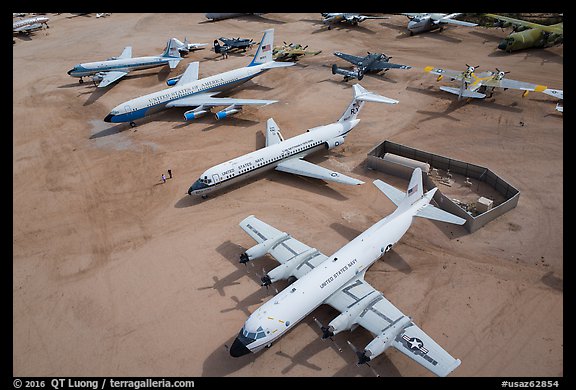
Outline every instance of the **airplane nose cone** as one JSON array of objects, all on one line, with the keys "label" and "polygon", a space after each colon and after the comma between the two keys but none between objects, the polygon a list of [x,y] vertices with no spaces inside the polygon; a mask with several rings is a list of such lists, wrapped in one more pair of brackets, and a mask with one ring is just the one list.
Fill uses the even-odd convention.
[{"label": "airplane nose cone", "polygon": [[499,43],[498,48],[498,49],[502,50],[506,50],[507,48],[507,42],[506,40],[503,40]]},{"label": "airplane nose cone", "polygon": [[240,338],[236,338],[230,348],[230,355],[233,357],[239,357],[250,353],[250,350],[238,339]]},{"label": "airplane nose cone", "polygon": [[75,69],[70,69],[67,73],[68,75],[72,75],[71,74],[74,70]]},{"label": "airplane nose cone", "polygon": [[105,122],[110,122],[108,123],[112,122],[112,116],[113,118],[112,114],[108,114],[104,119]]}]

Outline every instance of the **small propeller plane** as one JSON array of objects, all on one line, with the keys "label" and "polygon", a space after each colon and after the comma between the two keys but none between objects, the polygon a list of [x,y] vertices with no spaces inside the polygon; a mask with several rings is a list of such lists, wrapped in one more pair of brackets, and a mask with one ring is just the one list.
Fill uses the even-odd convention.
[{"label": "small propeller plane", "polygon": [[222,43],[221,45],[218,40],[214,40],[213,44],[213,48],[215,52],[223,56],[227,56],[227,53],[234,51],[240,51],[245,52],[253,46],[251,45],[257,44],[257,42],[254,42],[253,39],[243,38],[232,38],[220,37],[219,39]]},{"label": "small propeller plane", "polygon": [[463,97],[468,98],[480,98],[491,97],[495,88],[511,89],[515,89],[524,91],[521,97],[524,97],[531,91],[543,92],[548,87],[540,85],[504,78],[509,71],[502,71],[496,68],[496,71],[489,71],[477,74],[473,72],[480,66],[471,66],[466,64],[467,69],[462,72],[447,69],[435,68],[431,66],[425,67],[423,71],[438,75],[437,81],[440,81],[444,76],[448,77],[452,81],[456,80],[460,81],[460,88],[455,88],[451,87],[441,86],[440,89],[447,92],[458,95],[458,101]]},{"label": "small propeller plane", "polygon": [[368,19],[388,19],[388,17],[380,16],[374,16],[364,15],[357,13],[321,13],[322,17],[323,17],[322,22],[327,25],[329,30],[334,25],[338,23],[346,23],[350,25],[356,26],[360,23]]},{"label": "small propeller plane", "polygon": [[378,73],[382,71],[386,72],[390,69],[410,69],[412,66],[391,63],[388,61],[392,58],[382,53],[375,53],[367,52],[368,54],[363,57],[356,56],[340,52],[334,52],[334,55],[343,59],[355,65],[355,69],[351,71],[337,67],[336,64],[332,65],[332,74],[340,74],[344,76],[344,82],[354,78],[362,79],[364,74],[369,72]]},{"label": "small propeller plane", "polygon": [[498,44],[498,49],[511,53],[512,51],[530,48],[540,48],[547,47],[563,43],[563,22],[547,26],[518,19],[492,14],[485,14],[485,16],[498,20],[494,25],[501,28],[512,26],[514,30]]},{"label": "small propeller plane", "polygon": [[273,56],[274,60],[279,61],[297,61],[301,57],[307,55],[316,55],[321,53],[321,50],[315,51],[307,51],[308,45],[304,46],[300,44],[296,44],[292,43],[288,44],[286,42],[282,42],[285,44],[282,46],[278,46],[273,48]]},{"label": "small propeller plane", "polygon": [[267,286],[279,280],[287,280],[290,284],[254,311],[245,322],[229,350],[231,357],[238,357],[263,350],[289,331],[320,305],[327,304],[341,313],[326,325],[314,318],[321,329],[321,340],[332,339],[337,333],[362,327],[369,331],[374,338],[362,350],[347,341],[357,356],[357,365],[367,364],[379,376],[369,363],[392,346],[438,376],[447,376],[462,363],[453,357],[436,342],[408,316],[395,306],[365,280],[366,271],[402,238],[416,217],[421,217],[454,224],[463,225],[466,220],[432,205],[431,200],[437,188],[424,192],[422,169],[415,168],[406,191],[402,191],[380,180],[375,180],[373,184],[397,206],[396,210],[373,225],[330,256],[301,242],[289,234],[274,227],[251,215],[240,222],[240,227],[258,243],[240,255],[240,262],[245,264],[268,254],[281,264],[261,277],[261,286]]}]

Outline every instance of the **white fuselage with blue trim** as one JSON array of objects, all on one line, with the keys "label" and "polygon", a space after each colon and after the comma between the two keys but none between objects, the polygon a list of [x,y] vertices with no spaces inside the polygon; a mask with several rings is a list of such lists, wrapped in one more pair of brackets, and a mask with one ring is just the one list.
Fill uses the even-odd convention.
[{"label": "white fuselage with blue trim", "polygon": [[117,71],[126,72],[134,70],[146,69],[166,65],[171,61],[173,61],[177,58],[170,57],[152,56],[144,57],[118,59],[113,59],[105,61],[100,61],[84,63],[76,65],[68,73],[70,76],[79,77],[89,76],[101,72]]}]

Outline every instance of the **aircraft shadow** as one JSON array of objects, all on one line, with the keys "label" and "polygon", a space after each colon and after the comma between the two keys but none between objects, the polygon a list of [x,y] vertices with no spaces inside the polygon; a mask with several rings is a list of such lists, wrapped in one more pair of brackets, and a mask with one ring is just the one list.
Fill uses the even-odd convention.
[{"label": "aircraft shadow", "polygon": [[[254,22],[264,23],[279,24],[285,24],[286,22],[284,21],[273,19],[259,15],[240,15],[229,18],[221,19],[222,20],[231,19],[235,19],[239,21]],[[200,24],[218,23],[220,20],[205,19],[197,23]]]},{"label": "aircraft shadow", "polygon": [[542,63],[549,62],[560,64],[563,64],[563,56],[556,53],[550,51],[545,48],[529,48],[527,49],[517,50],[510,53],[498,49],[487,55],[490,57],[494,57],[521,56],[525,58],[532,57],[536,57],[541,59]]},{"label": "aircraft shadow", "polygon": [[380,22],[379,24],[384,27],[387,27],[398,31],[407,35],[409,35],[407,28],[407,25],[399,25],[387,22]]},{"label": "aircraft shadow", "polygon": [[125,124],[118,124],[105,129],[100,131],[90,136],[89,139],[95,139],[99,138],[113,135],[127,130],[130,128]]},{"label": "aircraft shadow", "polygon": [[332,223],[329,227],[334,230],[343,237],[349,241],[351,241],[362,233],[362,231],[357,230],[350,227],[342,224],[340,223]]},{"label": "aircraft shadow", "polygon": [[546,285],[551,288],[562,293],[563,291],[563,279],[553,275],[554,273],[553,271],[549,271],[549,272],[542,276],[540,280]]},{"label": "aircraft shadow", "polygon": [[344,185],[346,184],[332,183],[328,183],[322,180],[318,179],[304,177],[304,176],[288,174],[281,172],[274,171],[269,173],[267,180],[276,183],[307,191],[311,193],[328,197],[340,201],[349,199],[336,190],[332,189],[329,185]]},{"label": "aircraft shadow", "polygon": [[103,88],[99,88],[94,86],[93,90],[89,92],[81,92],[80,95],[90,94],[88,95],[90,95],[86,101],[84,102],[83,106],[88,106],[94,103],[103,96],[115,86],[111,84],[111,86]]},{"label": "aircraft shadow", "polygon": [[495,36],[495,35],[480,31],[474,30],[468,32],[469,34],[474,35],[485,40],[481,43],[487,44],[485,43],[495,43],[495,50],[497,46],[497,45],[504,37]]}]

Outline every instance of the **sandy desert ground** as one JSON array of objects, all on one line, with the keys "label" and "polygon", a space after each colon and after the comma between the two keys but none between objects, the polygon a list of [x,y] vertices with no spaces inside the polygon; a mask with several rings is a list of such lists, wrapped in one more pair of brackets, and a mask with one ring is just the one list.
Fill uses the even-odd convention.
[{"label": "sandy desert ground", "polygon": [[[358,367],[345,339],[363,348],[372,338],[363,328],[335,336],[344,349],[340,353],[330,341],[323,342],[311,315],[264,352],[235,359],[226,351],[250,313],[275,293],[260,286],[257,274],[276,266],[272,258],[262,259],[247,267],[238,263],[238,255],[255,243],[237,224],[252,214],[329,255],[395,209],[371,182],[378,177],[404,190],[405,180],[365,168],[366,154],[384,139],[490,168],[521,191],[518,206],[470,235],[464,228],[417,218],[403,239],[368,271],[365,278],[463,364],[450,375],[458,377],[563,377],[563,120],[552,97],[535,92],[522,99],[520,91],[499,91],[489,100],[464,103],[437,87],[450,84],[422,71],[428,65],[460,70],[467,64],[512,71],[507,77],[563,90],[563,46],[505,54],[495,48],[506,30],[458,27],[411,37],[405,32],[406,17],[398,16],[330,30],[321,25],[319,14],[267,14],[208,23],[202,14],[113,14],[105,17],[48,14],[50,28],[28,38],[14,37],[13,60],[13,376],[164,376],[210,377],[313,376],[325,377],[374,376],[367,367]],[[119,103],[166,87],[165,79],[181,73],[191,61],[200,61],[200,78],[247,65],[255,49],[223,59],[208,49],[189,54],[172,73],[167,67],[134,72],[104,92],[65,73],[75,64],[117,56],[130,44],[136,57],[161,53],[169,37],[209,43],[219,36],[241,36],[259,40],[267,28],[275,28],[275,43],[299,42],[323,53],[301,59],[295,67],[271,70],[232,92],[230,96],[279,100],[273,105],[246,109],[240,115],[217,122],[212,115],[184,123],[182,109],[171,109],[139,121],[136,128],[102,122],[104,117]],[[330,71],[330,64],[346,65],[333,51],[362,55],[368,51],[392,55],[392,62],[411,65],[411,70],[391,70],[384,76],[366,76],[359,84],[372,91],[401,101],[396,105],[368,103],[360,114],[361,121],[342,147],[311,156],[309,160],[367,182],[354,187],[272,172],[203,200],[187,196],[187,189],[207,167],[264,146],[265,121],[272,116],[287,138],[338,119],[352,97],[352,87]],[[382,377],[434,375],[393,348],[372,363]],[[325,324],[339,313],[322,305],[312,313]],[[170,168],[175,176],[162,185],[159,177]]]}]

